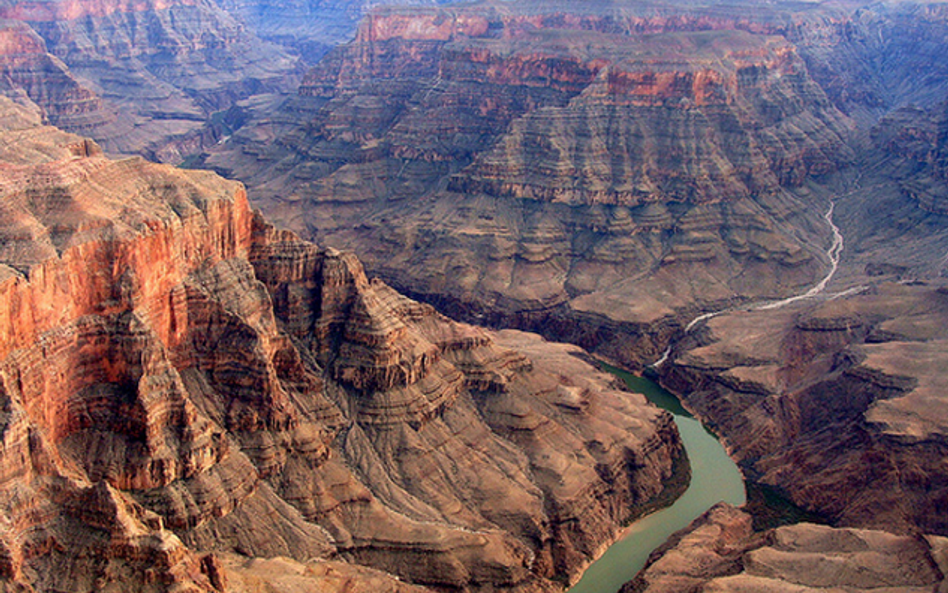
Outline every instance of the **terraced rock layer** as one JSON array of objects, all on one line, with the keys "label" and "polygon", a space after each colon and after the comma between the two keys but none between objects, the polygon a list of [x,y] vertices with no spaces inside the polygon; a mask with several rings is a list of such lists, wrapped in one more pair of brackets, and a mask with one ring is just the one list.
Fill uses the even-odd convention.
[{"label": "terraced rock layer", "polygon": [[20,21],[6,20],[0,24],[0,69],[3,73],[2,93],[18,101],[31,100],[40,107],[50,122],[65,127],[82,128],[106,125],[117,117],[104,104],[101,97],[78,80],[68,67],[49,53],[45,41],[28,25]]},{"label": "terraced rock layer", "polygon": [[359,251],[372,269],[392,283],[467,318],[520,327],[536,327],[631,364],[656,358],[686,311],[734,299],[785,294],[816,280],[822,270],[820,248],[827,236],[818,214],[824,206],[802,186],[810,176],[825,174],[848,162],[853,154],[845,143],[852,126],[808,75],[806,64],[787,40],[732,15],[712,18],[665,7],[652,17],[629,9],[575,8],[546,3],[376,10],[363,22],[355,41],[330,53],[304,81],[300,98],[255,134],[237,134],[206,162],[249,183],[267,213],[304,235]]},{"label": "terraced rock layer", "polygon": [[944,589],[945,582],[947,538],[932,535],[898,536],[882,531],[836,528],[804,523],[758,533],[752,532],[750,515],[723,504],[713,508],[675,536],[653,555],[644,571],[620,590],[624,593],[651,593],[695,590],[719,592],[795,592],[832,590],[861,591],[894,590],[919,593]]},{"label": "terraced rock layer", "polygon": [[819,304],[801,305],[777,311],[738,312],[711,319],[698,341],[687,345],[662,368],[663,382],[684,395],[684,402],[724,436],[729,450],[751,477],[785,491],[798,505],[822,514],[838,525],[874,528],[903,533],[921,532],[945,535],[948,529],[942,509],[948,501],[948,478],[943,465],[948,448],[948,409],[944,396],[945,345],[943,331],[948,296],[942,287],[882,283],[859,294]]},{"label": "terraced rock layer", "polygon": [[39,113],[3,100],[3,166],[0,172],[0,418],[4,452],[0,475],[0,580],[4,587],[65,591],[118,588],[201,591],[375,584],[382,589],[412,591],[397,580],[459,590],[559,590],[615,535],[617,526],[661,496],[682,449],[670,418],[637,395],[613,390],[611,379],[580,360],[580,350],[517,332],[493,333],[449,320],[366,275],[355,256],[301,241],[251,212],[242,186],[206,172],[188,172],[135,159],[108,160],[94,143],[39,124]]},{"label": "terraced rock layer", "polygon": [[948,528],[940,509],[948,502],[948,474],[944,466],[948,430],[944,384],[945,282],[948,220],[939,206],[947,183],[941,162],[945,149],[943,103],[929,109],[907,108],[889,114],[873,131],[874,147],[861,156],[862,175],[846,176],[838,191],[834,216],[846,243],[834,281],[819,298],[775,307],[732,309],[697,325],[660,369],[664,383],[683,395],[686,403],[721,434],[749,476],[786,492],[795,502],[843,526],[946,535]]},{"label": "terraced rock layer", "polygon": [[107,0],[95,2],[0,2],[0,19],[4,19],[7,40],[0,49],[0,67],[6,72],[5,93],[25,92],[45,113],[49,121],[68,130],[93,137],[107,151],[114,154],[143,154],[151,158],[178,163],[185,157],[218,140],[245,117],[236,102],[251,97],[284,92],[292,82],[294,60],[282,50],[253,36],[244,26],[213,3],[202,0],[131,2]]}]

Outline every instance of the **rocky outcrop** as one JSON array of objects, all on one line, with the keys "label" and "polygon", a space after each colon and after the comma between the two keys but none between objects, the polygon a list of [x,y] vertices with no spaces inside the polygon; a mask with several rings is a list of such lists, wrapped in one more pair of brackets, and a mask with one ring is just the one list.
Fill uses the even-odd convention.
[{"label": "rocky outcrop", "polygon": [[824,590],[873,591],[884,589],[921,592],[944,589],[945,584],[945,565],[946,538],[932,535],[898,536],[882,531],[834,528],[806,523],[782,527],[762,533],[752,533],[751,516],[723,503],[712,508],[653,554],[648,565],[636,578],[621,589],[623,593],[656,593],[662,591],[741,591],[794,592]]},{"label": "rocky outcrop", "polygon": [[306,243],[251,212],[242,186],[205,172],[188,172],[134,158],[111,162],[89,141],[39,125],[39,114],[3,100],[0,253],[0,397],[3,405],[1,576],[6,586],[53,591],[109,588],[219,590],[232,581],[237,590],[253,590],[274,577],[268,565],[227,559],[233,554],[285,563],[301,582],[343,583],[362,578],[404,591],[391,577],[358,568],[336,570],[324,560],[334,557],[373,567],[418,584],[457,589],[555,590],[573,579],[623,523],[661,495],[682,450],[670,417],[637,395],[614,390],[610,378],[579,359],[578,348],[546,343],[535,335],[490,332],[451,321],[366,275],[355,256]]},{"label": "rocky outcrop", "polygon": [[110,153],[126,154],[139,153],[164,161],[179,162],[205,145],[216,143],[240,117],[229,112],[241,98],[284,91],[294,67],[292,59],[275,46],[259,40],[215,4],[200,0],[135,2],[107,1],[97,2],[0,2],[0,16],[7,24],[7,36],[19,36],[3,45],[9,74],[7,94],[21,90],[42,108],[51,122],[70,131],[90,135]]},{"label": "rocky outcrop", "polygon": [[785,491],[795,503],[828,517],[837,524],[903,532],[948,533],[941,507],[948,501],[943,460],[947,452],[948,417],[943,395],[944,341],[942,329],[948,303],[943,290],[928,286],[910,286],[884,283],[861,294],[814,305],[802,305],[774,311],[739,312],[710,319],[702,339],[682,349],[662,370],[663,382],[683,395],[685,403],[723,435],[730,451],[750,477]]}]

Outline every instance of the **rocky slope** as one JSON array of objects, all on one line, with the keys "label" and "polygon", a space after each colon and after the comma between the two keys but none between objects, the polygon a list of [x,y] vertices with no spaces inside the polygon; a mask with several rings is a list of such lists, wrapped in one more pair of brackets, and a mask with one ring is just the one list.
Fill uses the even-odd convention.
[{"label": "rocky slope", "polygon": [[928,109],[908,107],[895,111],[882,120],[873,130],[873,140],[880,154],[877,158],[888,176],[896,181],[902,193],[918,206],[923,211],[938,215],[948,215],[948,101],[944,101]]},{"label": "rocky slope", "polygon": [[59,126],[78,129],[106,125],[116,117],[104,104],[101,97],[78,80],[66,65],[49,53],[45,41],[25,23],[11,20],[0,21],[0,71],[3,75],[0,89],[5,95],[21,100],[28,98],[38,105],[51,123]]},{"label": "rocky slope", "polygon": [[493,333],[451,321],[366,275],[354,255],[317,247],[271,226],[250,210],[243,187],[208,173],[183,171],[137,159],[108,160],[94,143],[39,124],[39,114],[3,100],[0,222],[0,375],[3,451],[0,577],[5,588],[44,590],[258,590],[354,584],[409,591],[390,574],[418,584],[461,590],[558,590],[615,534],[617,527],[661,496],[682,450],[669,415],[647,404],[642,396],[613,390],[611,379],[578,358],[580,350],[517,332]]},{"label": "rocky slope", "polygon": [[787,492],[795,502],[842,525],[948,534],[943,509],[948,502],[948,476],[944,468],[947,429],[943,380],[946,310],[945,274],[948,249],[948,220],[941,206],[948,181],[944,174],[944,103],[930,109],[906,108],[885,117],[873,131],[874,148],[861,155],[862,174],[848,178],[837,193],[836,218],[846,242],[844,256],[829,293],[814,301],[803,301],[776,308],[733,308],[703,323],[681,342],[660,370],[664,383],[684,395],[687,404],[721,433],[748,475]]},{"label": "rocky slope", "polygon": [[899,532],[948,533],[943,509],[948,502],[948,482],[943,464],[948,451],[948,410],[944,400],[945,334],[948,296],[942,287],[882,283],[854,295],[818,304],[798,305],[775,311],[742,311],[716,317],[661,370],[664,383],[684,394],[686,403],[723,435],[731,453],[743,465],[750,476],[784,491],[799,505],[823,514],[838,524],[886,529]]},{"label": "rocky slope", "polygon": [[906,106],[928,107],[943,100],[948,92],[948,73],[943,56],[943,49],[948,41],[948,7],[942,2],[882,2],[840,3],[831,10],[805,10],[793,25],[787,27],[786,34],[800,49],[814,78],[839,108],[860,121],[866,129],[889,111]]},{"label": "rocky slope", "polygon": [[880,531],[860,529],[842,529],[804,523],[759,533],[752,532],[750,516],[732,507],[722,504],[713,508],[654,553],[647,568],[633,581],[622,588],[622,593],[646,593],[693,591],[716,592],[740,592],[879,591],[927,592],[944,590],[946,585],[948,538],[930,535],[899,536]]},{"label": "rocky slope", "polygon": [[11,1],[0,3],[0,17],[21,39],[7,41],[2,47],[14,74],[6,84],[23,91],[43,109],[50,121],[71,131],[93,136],[109,153],[127,154],[138,153],[172,163],[217,141],[243,118],[235,103],[251,96],[284,92],[292,83],[294,60],[276,46],[259,40],[235,19],[207,0],[127,2],[116,0],[77,3],[56,1],[28,3]]},{"label": "rocky slope", "polygon": [[807,74],[807,67],[792,44],[730,16],[678,15],[668,6],[653,17],[648,8],[575,8],[576,14],[555,3],[516,4],[377,10],[365,20],[355,41],[329,54],[307,78],[297,101],[272,119],[272,134],[237,135],[207,163],[251,183],[265,211],[304,235],[357,250],[386,279],[467,318],[545,330],[631,364],[655,358],[687,311],[737,298],[783,295],[816,280],[823,266],[819,253],[828,233],[820,221],[821,202],[800,187],[809,176],[829,173],[853,158],[845,142],[852,125]]}]

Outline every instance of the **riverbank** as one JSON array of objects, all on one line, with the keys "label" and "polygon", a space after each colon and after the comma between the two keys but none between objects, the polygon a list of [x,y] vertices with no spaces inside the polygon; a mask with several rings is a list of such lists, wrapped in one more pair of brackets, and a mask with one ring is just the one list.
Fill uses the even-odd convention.
[{"label": "riverbank", "polygon": [[588,567],[580,581],[570,589],[570,593],[610,593],[616,591],[626,582],[632,579],[645,564],[651,552],[662,544],[675,532],[685,527],[716,503],[724,501],[737,506],[743,505],[746,500],[743,477],[739,469],[730,459],[720,442],[683,408],[675,396],[651,380],[637,376],[617,368],[603,365],[605,369],[622,379],[631,390],[642,393],[653,403],[672,413],[683,442],[691,471],[691,482],[684,494],[668,507],[637,520],[628,527],[621,538],[615,543],[595,562]]}]

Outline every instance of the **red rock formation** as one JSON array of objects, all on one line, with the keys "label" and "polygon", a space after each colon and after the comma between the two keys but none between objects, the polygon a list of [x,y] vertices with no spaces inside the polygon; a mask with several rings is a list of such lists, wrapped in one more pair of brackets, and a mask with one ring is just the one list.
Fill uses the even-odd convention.
[{"label": "red rock formation", "polygon": [[851,161],[851,124],[813,81],[795,45],[774,33],[790,30],[788,13],[764,11],[754,19],[729,9],[638,6],[621,8],[512,4],[376,10],[367,18],[356,40],[330,53],[307,77],[293,106],[273,117],[266,136],[280,138],[266,146],[258,137],[240,135],[207,162],[241,177],[254,188],[261,207],[301,234],[356,250],[371,269],[395,285],[468,319],[543,331],[633,365],[658,358],[678,322],[697,308],[739,299],[773,297],[813,283],[822,271],[820,245],[826,238],[814,196],[801,187],[811,176],[829,173]]},{"label": "red rock formation", "polygon": [[501,588],[548,590],[574,578],[622,522],[661,494],[681,449],[668,415],[646,405],[643,398],[611,390],[609,379],[575,358],[571,350],[527,336],[499,336],[449,320],[366,276],[354,256],[310,245],[252,215],[242,186],[209,173],[189,172],[132,159],[109,161],[90,142],[38,125],[37,115],[4,100],[0,221],[0,400],[3,406],[3,459],[0,487],[5,525],[0,534],[0,575],[6,584],[47,591],[111,587],[133,572],[130,588],[210,590],[253,577],[253,569],[227,568],[208,552],[312,560],[339,554],[419,583],[460,589]]}]

